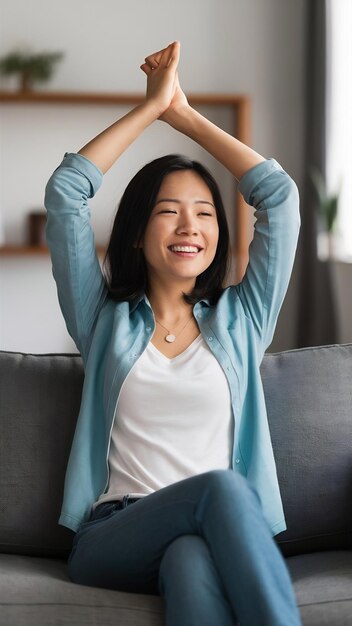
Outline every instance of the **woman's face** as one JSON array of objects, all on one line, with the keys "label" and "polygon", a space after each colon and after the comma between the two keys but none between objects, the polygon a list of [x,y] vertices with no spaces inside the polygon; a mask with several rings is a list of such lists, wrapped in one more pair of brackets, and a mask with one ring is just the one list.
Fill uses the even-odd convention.
[{"label": "woman's face", "polygon": [[207,269],[212,262],[216,252],[219,235],[219,230],[216,210],[213,203],[212,195],[208,187],[201,177],[191,170],[184,170],[170,173],[164,178],[158,194],[141,243],[148,268],[149,280],[155,278],[187,284],[187,289],[192,288],[198,275]]}]

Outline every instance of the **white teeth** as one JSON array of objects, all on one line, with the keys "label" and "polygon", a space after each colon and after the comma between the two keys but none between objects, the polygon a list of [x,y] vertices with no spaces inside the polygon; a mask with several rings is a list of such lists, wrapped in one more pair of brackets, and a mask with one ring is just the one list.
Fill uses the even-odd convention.
[{"label": "white teeth", "polygon": [[198,248],[194,246],[186,246],[174,245],[170,247],[171,250],[177,252],[190,252],[195,253],[193,252],[198,252]]}]

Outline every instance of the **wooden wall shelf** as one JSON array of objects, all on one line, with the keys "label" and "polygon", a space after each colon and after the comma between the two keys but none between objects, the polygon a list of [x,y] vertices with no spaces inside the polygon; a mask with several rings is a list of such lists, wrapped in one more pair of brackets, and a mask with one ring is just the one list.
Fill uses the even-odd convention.
[{"label": "wooden wall shelf", "polygon": [[29,256],[27,255],[37,256],[48,255],[48,248],[44,246],[37,246],[15,245],[6,245],[0,247],[0,256]]},{"label": "wooden wall shelf", "polygon": [[[0,247],[0,256],[4,257],[9,256],[9,257],[16,256],[42,256],[49,255],[49,249],[45,246],[16,245],[5,245]],[[106,249],[104,246],[97,246],[97,251],[99,255],[105,255]]]},{"label": "wooden wall shelf", "polygon": [[[70,105],[75,104],[99,105],[124,104],[129,105],[142,103],[145,98],[143,94],[131,93],[73,92],[17,91],[0,91],[0,102],[7,103],[66,104]],[[244,104],[248,104],[248,97],[243,95],[221,94],[188,94],[187,97],[191,104],[206,105],[232,106],[240,107]]]}]

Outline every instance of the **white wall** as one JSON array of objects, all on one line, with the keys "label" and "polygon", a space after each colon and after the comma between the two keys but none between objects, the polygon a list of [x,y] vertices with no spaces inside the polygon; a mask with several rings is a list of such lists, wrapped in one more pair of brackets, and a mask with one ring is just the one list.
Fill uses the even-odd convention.
[{"label": "white wall", "polygon": [[[178,38],[182,44],[180,72],[181,83],[186,92],[219,92],[248,94],[252,100],[252,146],[267,157],[275,157],[300,185],[302,177],[303,127],[303,84],[304,0],[178,0],[150,0],[149,4],[136,0],[104,0],[100,3],[89,0],[30,0],[0,0],[0,57],[20,44],[35,51],[62,50],[66,53],[49,85],[40,89],[58,90],[144,92],[145,78],[139,67],[145,55]],[[7,242],[23,242],[26,236],[26,212],[42,206],[45,182],[66,151],[76,151],[91,137],[124,112],[121,107],[61,107],[8,105],[0,107],[0,204]],[[36,352],[66,351],[75,349],[60,317],[49,260],[45,258],[1,258],[0,274],[0,348]],[[160,154],[180,149],[191,151],[190,144],[180,144],[177,134],[160,122],[128,151],[107,175],[102,189],[93,202],[93,224],[98,241],[105,242],[119,195],[134,171],[146,161]],[[272,349],[290,348],[294,343],[295,299],[295,281],[294,277],[280,317]],[[224,111],[216,119],[225,126],[229,124]],[[229,180],[224,178],[225,194],[230,199]],[[2,79],[0,86],[13,88],[13,84]],[[216,175],[223,176],[212,163]]]}]

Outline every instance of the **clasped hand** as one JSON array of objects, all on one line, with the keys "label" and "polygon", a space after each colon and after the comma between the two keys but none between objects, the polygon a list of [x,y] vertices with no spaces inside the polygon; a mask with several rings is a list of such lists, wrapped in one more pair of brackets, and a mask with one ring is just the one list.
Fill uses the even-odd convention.
[{"label": "clasped hand", "polygon": [[179,84],[178,71],[177,72],[180,55],[180,43],[176,40],[165,48],[146,57],[144,63],[139,67],[144,71],[147,76],[147,82],[146,99],[156,107],[158,119],[171,123],[173,114],[183,106],[188,106],[187,99]]}]

